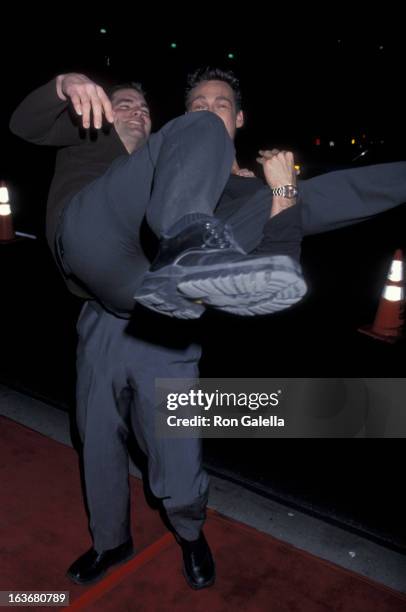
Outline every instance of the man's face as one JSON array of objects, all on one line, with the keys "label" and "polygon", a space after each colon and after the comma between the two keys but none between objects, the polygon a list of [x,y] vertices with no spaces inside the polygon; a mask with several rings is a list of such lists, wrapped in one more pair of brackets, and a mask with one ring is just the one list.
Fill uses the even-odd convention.
[{"label": "man's face", "polygon": [[234,93],[231,87],[226,82],[214,80],[200,82],[189,94],[188,108],[188,112],[192,112],[206,110],[217,114],[223,121],[228,133],[233,140],[235,136],[236,129],[242,126],[244,122],[243,111],[237,112]]},{"label": "man's face", "polygon": [[149,137],[151,129],[151,120],[148,106],[142,94],[133,89],[122,89],[114,92],[111,100],[113,111],[115,129],[123,142],[132,142],[137,144],[137,147],[144,143]]}]

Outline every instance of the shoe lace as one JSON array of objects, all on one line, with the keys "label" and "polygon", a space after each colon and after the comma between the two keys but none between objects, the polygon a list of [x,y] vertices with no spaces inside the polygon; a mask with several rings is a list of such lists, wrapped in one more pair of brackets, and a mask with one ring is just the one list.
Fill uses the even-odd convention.
[{"label": "shoe lace", "polygon": [[207,232],[204,238],[204,247],[208,248],[216,248],[223,249],[230,248],[232,241],[230,232],[227,227],[222,224],[209,221],[205,223],[205,228]]}]

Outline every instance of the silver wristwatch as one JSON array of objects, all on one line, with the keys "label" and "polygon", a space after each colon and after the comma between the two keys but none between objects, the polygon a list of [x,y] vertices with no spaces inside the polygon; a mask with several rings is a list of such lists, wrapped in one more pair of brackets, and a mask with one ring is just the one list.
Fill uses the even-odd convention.
[{"label": "silver wristwatch", "polygon": [[297,187],[291,184],[288,184],[283,186],[271,189],[273,197],[274,196],[282,197],[286,198],[291,199],[297,197],[298,193]]}]

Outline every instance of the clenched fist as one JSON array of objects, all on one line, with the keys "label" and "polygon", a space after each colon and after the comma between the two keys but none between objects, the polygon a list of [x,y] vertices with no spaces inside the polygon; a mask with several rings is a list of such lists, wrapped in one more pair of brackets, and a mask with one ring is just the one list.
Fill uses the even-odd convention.
[{"label": "clenched fist", "polygon": [[259,153],[260,157],[257,158],[257,162],[261,164],[263,167],[265,179],[270,188],[275,188],[287,185],[296,185],[296,172],[294,166],[294,157],[292,152],[274,149],[272,150],[260,150]]}]

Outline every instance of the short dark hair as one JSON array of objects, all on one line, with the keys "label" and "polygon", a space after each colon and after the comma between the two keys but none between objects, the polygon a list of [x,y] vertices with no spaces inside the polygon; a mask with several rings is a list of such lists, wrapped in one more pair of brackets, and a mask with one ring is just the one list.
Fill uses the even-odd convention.
[{"label": "short dark hair", "polygon": [[108,96],[110,100],[111,100],[114,94],[115,93],[120,90],[127,89],[133,89],[145,97],[145,92],[140,82],[131,81],[129,82],[128,82],[117,84],[109,88],[108,92]]},{"label": "short dark hair", "polygon": [[225,71],[219,68],[206,67],[197,69],[196,71],[188,75],[187,80],[187,85],[185,95],[185,102],[186,108],[188,107],[191,93],[194,88],[202,82],[214,80],[226,82],[230,86],[234,93],[236,107],[237,111],[240,111],[242,107],[242,98],[240,88],[239,80],[232,71]]}]

